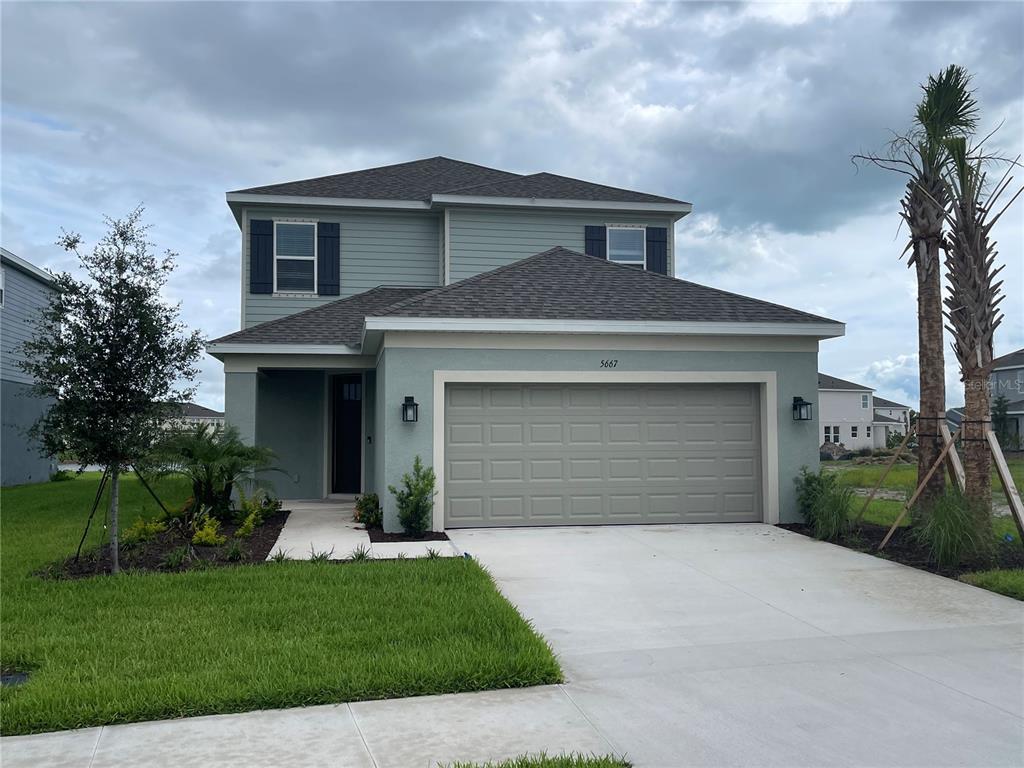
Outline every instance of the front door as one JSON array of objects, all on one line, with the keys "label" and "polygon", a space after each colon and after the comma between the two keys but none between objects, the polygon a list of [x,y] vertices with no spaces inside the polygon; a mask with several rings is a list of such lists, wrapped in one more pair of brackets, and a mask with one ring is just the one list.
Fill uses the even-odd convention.
[{"label": "front door", "polygon": [[347,494],[357,494],[361,491],[362,411],[362,375],[341,375],[332,377],[333,448],[332,493]]}]

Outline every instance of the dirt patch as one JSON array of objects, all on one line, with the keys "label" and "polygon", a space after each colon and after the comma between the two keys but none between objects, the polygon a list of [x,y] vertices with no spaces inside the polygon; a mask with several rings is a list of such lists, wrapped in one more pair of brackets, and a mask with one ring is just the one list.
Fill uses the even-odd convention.
[{"label": "dirt patch", "polygon": [[[1017,569],[1024,568],[1024,547],[1016,538],[1011,542],[1001,541],[996,544],[991,559],[974,557],[965,560],[955,569],[941,568],[930,561],[927,549],[918,542],[909,528],[898,528],[882,552],[878,552],[878,547],[889,528],[866,523],[832,543],[877,556],[919,569],[954,578],[964,573],[995,568]],[[780,524],[779,527],[811,537],[810,525],[802,524]]]},{"label": "dirt patch", "polygon": [[[144,571],[179,572],[209,567],[223,567],[264,562],[277,541],[290,512],[282,511],[268,517],[249,537],[236,538],[234,534],[240,525],[233,523],[221,524],[220,533],[225,536],[225,544],[217,546],[204,546],[192,545],[182,529],[174,524],[148,541],[120,547],[119,558],[121,571]],[[111,573],[111,562],[109,545],[82,554],[77,561],[72,557],[50,565],[37,573],[45,578],[82,578]]]},{"label": "dirt patch", "polygon": [[372,543],[391,543],[425,541],[445,541],[450,540],[445,532],[440,532],[428,531],[419,536],[414,536],[404,533],[386,533],[382,529],[374,528],[370,528],[367,532]]}]

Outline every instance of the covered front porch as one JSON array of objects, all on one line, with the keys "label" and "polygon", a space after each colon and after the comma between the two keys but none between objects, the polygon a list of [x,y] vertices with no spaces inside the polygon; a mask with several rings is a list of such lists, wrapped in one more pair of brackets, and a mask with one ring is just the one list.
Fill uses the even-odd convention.
[{"label": "covered front porch", "polygon": [[376,371],[367,367],[297,368],[255,366],[253,370],[226,372],[226,420],[239,428],[243,440],[268,447],[274,451],[278,470],[266,473],[261,478],[280,499],[353,499],[356,495],[375,489],[375,443],[374,439]]}]

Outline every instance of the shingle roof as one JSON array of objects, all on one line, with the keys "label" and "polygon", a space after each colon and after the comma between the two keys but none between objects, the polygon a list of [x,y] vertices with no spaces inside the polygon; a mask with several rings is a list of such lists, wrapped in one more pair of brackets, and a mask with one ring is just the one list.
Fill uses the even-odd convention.
[{"label": "shingle roof", "polygon": [[825,374],[818,372],[818,386],[819,390],[856,390],[868,392],[874,391],[871,388],[858,384],[844,380]]},{"label": "shingle roof", "polygon": [[879,408],[892,408],[909,409],[908,406],[880,397],[876,395],[873,398],[874,407]]},{"label": "shingle roof", "polygon": [[456,190],[448,190],[448,194],[495,197],[566,199],[617,202],[645,202],[678,203],[682,201],[660,196],[594,183],[548,173],[537,173],[532,175],[520,176]]},{"label": "shingle roof", "polygon": [[1015,351],[999,357],[993,360],[993,366],[997,368],[1014,367],[1024,367],[1024,348]]},{"label": "shingle roof", "polygon": [[436,194],[587,200],[591,201],[681,203],[673,199],[584,181],[547,173],[539,173],[527,176],[439,156],[392,165],[308,179],[235,190],[235,193],[275,195],[386,200],[417,200],[427,202]]},{"label": "shingle roof", "polygon": [[181,416],[186,418],[209,417],[219,418],[224,416],[223,412],[213,410],[191,402],[173,403],[181,410]]},{"label": "shingle roof", "polygon": [[282,344],[320,344],[358,346],[361,341],[364,318],[379,308],[397,303],[429,290],[430,288],[381,286],[351,297],[331,302],[317,307],[260,324],[211,341],[211,344],[231,343]]},{"label": "shingle roof", "polygon": [[836,321],[786,307],[615,263],[560,247],[556,247],[505,266],[420,295],[396,305],[373,312],[375,316],[445,318],[588,320],[613,321],[831,323]]},{"label": "shingle roof", "polygon": [[904,423],[901,420],[886,416],[875,413],[873,416],[873,423],[893,423],[900,424]]}]

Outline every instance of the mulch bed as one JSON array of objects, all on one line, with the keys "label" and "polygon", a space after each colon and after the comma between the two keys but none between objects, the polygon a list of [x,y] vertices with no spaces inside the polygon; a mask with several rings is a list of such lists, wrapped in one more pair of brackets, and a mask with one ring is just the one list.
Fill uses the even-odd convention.
[{"label": "mulch bed", "polygon": [[[225,544],[218,546],[205,546],[191,545],[191,558],[173,567],[166,561],[170,553],[190,543],[189,539],[178,526],[173,525],[150,540],[121,548],[119,558],[121,571],[144,571],[179,572],[208,567],[223,567],[265,562],[291,512],[282,510],[267,518],[249,537],[237,539],[241,552],[241,559],[233,560],[226,559],[239,524],[222,522],[219,533],[226,537]],[[111,573],[110,546],[105,546],[83,553],[77,562],[73,557],[50,565],[39,571],[39,575],[49,578],[82,578]]]},{"label": "mulch bed", "polygon": [[367,532],[372,543],[392,543],[422,541],[445,541],[450,540],[445,532],[440,532],[428,531],[419,536],[414,536],[404,533],[387,533],[378,528],[369,528]]},{"label": "mulch bed", "polygon": [[[911,530],[905,527],[898,528],[884,549],[878,553],[878,547],[888,531],[888,527],[864,523],[857,530],[852,531],[833,543],[937,574],[954,578],[962,574],[994,568],[1015,569],[1024,568],[1024,546],[1015,538],[1013,542],[997,541],[991,560],[977,557],[966,559],[955,569],[941,568],[929,561],[928,552],[914,537]],[[802,524],[780,524],[778,527],[808,536],[812,536],[810,526]]]}]

